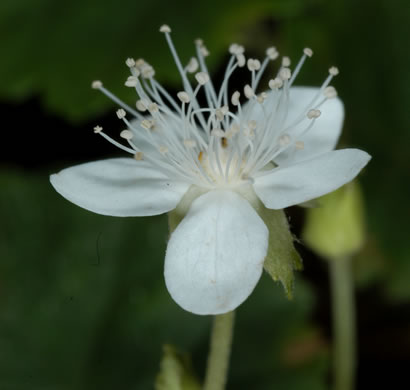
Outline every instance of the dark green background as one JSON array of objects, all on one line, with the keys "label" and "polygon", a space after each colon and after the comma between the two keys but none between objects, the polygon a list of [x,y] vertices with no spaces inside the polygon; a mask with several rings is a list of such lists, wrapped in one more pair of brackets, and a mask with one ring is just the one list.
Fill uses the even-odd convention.
[{"label": "dark green background", "polygon": [[[97,78],[131,104],[135,99],[122,84],[128,73],[123,61],[130,56],[144,58],[154,65],[159,79],[172,90],[179,89],[176,69],[158,26],[167,22],[173,29],[173,38],[185,62],[193,53],[193,39],[202,37],[210,51],[209,65],[220,80],[229,42],[244,43],[250,56],[263,57],[265,48],[273,45],[296,62],[304,46],[311,46],[315,53],[302,70],[297,85],[319,85],[326,76],[328,66],[336,64],[341,72],[334,84],[345,104],[346,119],[341,146],[354,146],[366,150],[374,157],[360,178],[366,199],[368,242],[355,261],[358,291],[359,351],[358,389],[383,388],[404,377],[410,358],[410,249],[409,242],[410,156],[410,6],[407,0],[335,0],[209,1],[205,2],[150,0],[101,1],[3,0],[0,4],[0,95],[1,103],[0,228],[0,389],[151,389],[158,370],[162,344],[171,343],[192,354],[195,371],[202,378],[211,318],[194,316],[179,309],[166,292],[162,272],[167,232],[166,217],[118,219],[91,214],[65,201],[49,186],[48,174],[75,163],[115,155],[113,148],[92,135],[92,127],[98,123],[114,132],[120,129],[110,102],[89,88],[91,81]],[[239,308],[229,389],[324,389],[328,384],[331,341],[326,264],[302,245],[298,245],[307,267],[297,281],[294,301],[287,301],[280,286],[273,284],[266,275],[249,300]],[[303,211],[289,210],[294,231],[299,234],[303,223]]]}]

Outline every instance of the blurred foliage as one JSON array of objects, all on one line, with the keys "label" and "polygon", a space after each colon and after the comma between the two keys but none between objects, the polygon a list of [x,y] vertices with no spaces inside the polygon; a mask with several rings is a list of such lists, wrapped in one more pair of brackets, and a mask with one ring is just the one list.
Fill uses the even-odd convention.
[{"label": "blurred foliage", "polygon": [[[195,368],[199,376],[203,376],[210,326],[210,317],[195,316],[180,309],[168,295],[163,278],[163,262],[167,233],[166,217],[136,218],[112,218],[92,214],[71,204],[56,194],[49,184],[47,175],[0,172],[0,212],[2,223],[0,234],[0,286],[0,387],[14,389],[115,389],[120,383],[122,389],[152,389],[160,364],[162,344],[171,343],[193,354]],[[311,326],[308,319],[314,302],[310,287],[302,281],[297,281],[294,301],[288,301],[280,285],[265,275],[249,300],[239,308],[230,382],[231,389],[297,389],[302,382],[305,389],[323,390],[326,368],[326,347],[320,339],[311,337],[304,332]]]},{"label": "blurred foliage", "polygon": [[0,45],[7,54],[7,61],[0,62],[0,96],[6,98],[21,99],[34,93],[40,94],[49,110],[65,115],[74,120],[93,116],[112,106],[111,102],[90,89],[92,80],[101,79],[110,88],[121,96],[131,98],[131,92],[126,94],[123,87],[128,71],[124,64],[126,57],[143,57],[154,66],[162,79],[175,80],[178,76],[163,35],[158,32],[159,26],[165,23],[171,25],[177,37],[177,45],[185,64],[195,52],[193,41],[199,36],[204,37],[214,53],[209,59],[214,64],[240,29],[270,14],[288,16],[302,12],[307,4],[316,3],[318,0],[236,0],[197,2],[181,0],[169,4],[161,0],[107,0],[103,2],[96,0],[74,0],[62,3],[51,0],[5,0],[0,3]]}]

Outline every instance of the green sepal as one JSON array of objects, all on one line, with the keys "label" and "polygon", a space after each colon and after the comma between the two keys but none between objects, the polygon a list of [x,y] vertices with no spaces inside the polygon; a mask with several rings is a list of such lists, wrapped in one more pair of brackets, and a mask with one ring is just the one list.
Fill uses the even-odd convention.
[{"label": "green sepal", "polygon": [[188,355],[180,352],[174,347],[171,345],[163,345],[163,354],[160,366],[160,371],[156,379],[155,386],[155,390],[200,390],[201,387],[193,372],[191,361]]},{"label": "green sepal", "polygon": [[286,214],[283,210],[273,210],[265,208],[261,203],[257,209],[258,213],[265,223],[269,231],[269,241],[268,252],[264,264],[265,271],[267,271],[274,281],[280,281],[282,284],[289,299],[291,299],[293,294],[294,276],[294,270],[302,270],[303,266],[301,258],[299,254],[296,250],[293,243],[294,239],[290,229]]},{"label": "green sepal", "polygon": [[306,220],[303,232],[303,239],[312,249],[325,258],[337,258],[354,254],[363,246],[365,239],[364,206],[360,187],[358,182],[354,181],[342,187],[337,190],[318,199],[319,203],[319,207],[307,210],[306,215]]}]

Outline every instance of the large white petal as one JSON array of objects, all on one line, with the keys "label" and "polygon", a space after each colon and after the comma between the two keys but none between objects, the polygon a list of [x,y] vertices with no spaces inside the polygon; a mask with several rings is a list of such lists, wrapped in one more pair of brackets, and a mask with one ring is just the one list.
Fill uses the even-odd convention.
[{"label": "large white petal", "polygon": [[[344,107],[342,101],[338,97],[327,100],[320,108],[321,112],[320,117],[316,119],[315,123],[311,129],[302,136],[296,139],[304,142],[304,149],[296,152],[288,149],[275,158],[275,162],[279,164],[288,164],[290,160],[293,162],[306,160],[316,155],[330,151],[334,149],[340,136],[343,124],[344,116]],[[302,112],[318,92],[320,88],[306,87],[291,87],[290,92],[289,111],[286,126],[292,123]],[[306,120],[302,127],[308,127],[308,120]],[[323,99],[322,96],[319,101]]]},{"label": "large white petal", "polygon": [[215,190],[202,195],[193,202],[189,211],[172,235],[168,244],[165,262],[165,278],[167,287],[173,299],[185,310],[198,314],[221,314],[235,309],[251,294],[261,275],[268,245],[268,230],[263,221],[247,201],[235,192],[220,190]]},{"label": "large white petal", "polygon": [[65,169],[58,173],[51,175],[50,180],[55,189],[65,198],[79,206],[99,214],[114,216],[145,216],[161,214],[174,209],[188,188],[190,184],[170,181],[166,176],[153,168],[146,161],[137,161],[132,158],[116,158],[82,164]]},{"label": "large white petal", "polygon": [[353,179],[369,161],[371,157],[366,152],[356,149],[342,149],[344,150],[330,151],[308,160],[284,167],[280,167],[273,169],[271,173],[255,178],[254,188],[256,193],[268,209],[280,209],[311,200],[318,197],[335,190]]}]

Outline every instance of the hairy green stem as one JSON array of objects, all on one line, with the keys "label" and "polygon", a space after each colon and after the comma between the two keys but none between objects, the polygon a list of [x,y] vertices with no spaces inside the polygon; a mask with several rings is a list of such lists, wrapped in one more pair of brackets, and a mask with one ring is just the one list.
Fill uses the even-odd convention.
[{"label": "hairy green stem", "polygon": [[354,288],[351,269],[351,257],[342,257],[330,260],[330,275],[332,299],[333,325],[333,338],[334,342],[333,353],[333,372],[334,390],[353,390],[354,386],[356,363],[356,345]]},{"label": "hairy green stem", "polygon": [[234,319],[234,311],[224,314],[215,316],[212,330],[210,346],[210,350],[208,358],[207,370],[205,379],[204,390],[224,390],[227,379],[228,368],[232,342]]}]

